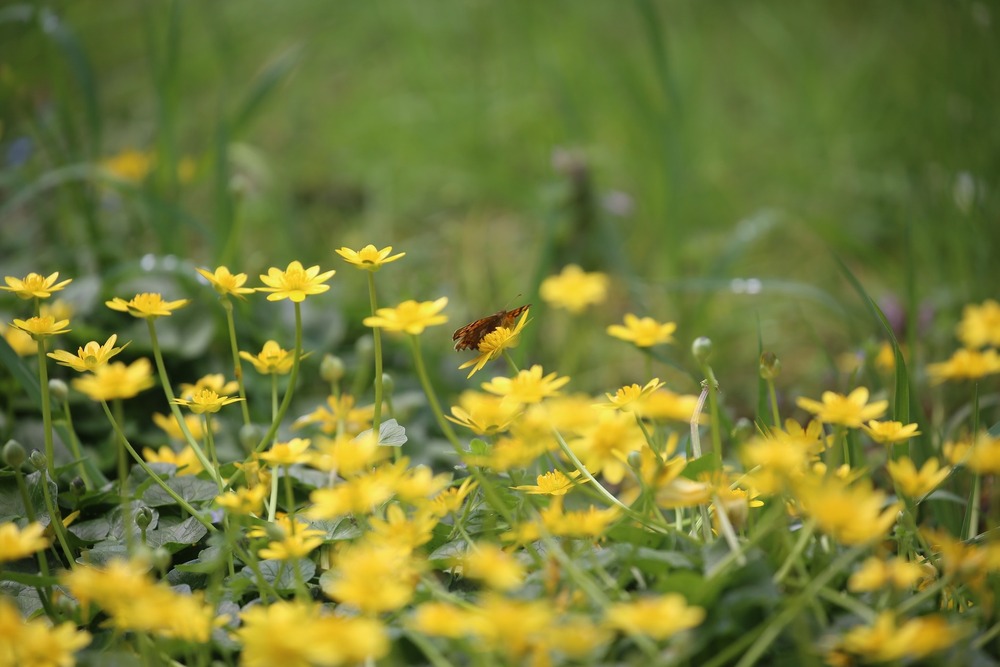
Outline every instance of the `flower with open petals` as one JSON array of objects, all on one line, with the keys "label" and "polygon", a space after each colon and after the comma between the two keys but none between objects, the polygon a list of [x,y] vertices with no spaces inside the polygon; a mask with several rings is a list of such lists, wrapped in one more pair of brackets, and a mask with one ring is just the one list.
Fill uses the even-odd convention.
[{"label": "flower with open petals", "polygon": [[483,336],[478,346],[479,355],[459,366],[460,370],[473,366],[467,377],[469,378],[484,367],[488,362],[497,358],[502,354],[504,350],[516,347],[519,341],[519,337],[522,330],[527,323],[529,311],[526,307],[515,327],[500,326]]},{"label": "flower with open petals", "polygon": [[857,545],[868,544],[885,538],[903,506],[902,502],[886,503],[886,493],[873,488],[869,479],[852,485],[846,480],[834,476],[820,477],[809,475],[796,481],[795,496],[805,514],[816,520],[819,529],[845,545]]},{"label": "flower with open petals", "polygon": [[0,321],[0,334],[17,355],[23,357],[31,356],[37,354],[38,349],[38,345],[37,341],[24,331],[13,326],[8,326]]},{"label": "flower with open petals", "polygon": [[818,416],[821,421],[828,424],[836,424],[854,428],[860,427],[865,420],[875,419],[883,414],[889,405],[887,400],[877,400],[868,405],[869,393],[866,387],[858,387],[846,396],[829,391],[822,393],[822,402],[800,396],[796,402],[799,407]]},{"label": "flower with open petals", "polygon": [[536,477],[537,485],[523,485],[511,487],[512,489],[523,491],[529,494],[541,495],[563,496],[578,484],[586,482],[590,480],[584,480],[581,482],[574,481],[582,474],[579,470],[571,471],[569,476],[558,470],[552,470]]},{"label": "flower with open petals", "polygon": [[413,300],[406,300],[394,308],[380,308],[376,311],[376,315],[367,317],[362,321],[365,326],[382,329],[388,331],[399,331],[414,335],[420,335],[426,327],[447,323],[447,316],[440,314],[448,301],[447,297],[442,297],[434,301],[417,302]]},{"label": "flower with open petals", "polygon": [[547,277],[540,285],[539,292],[542,298],[547,302],[556,307],[565,309],[575,314],[581,313],[587,306],[601,303],[606,299],[608,287],[608,277],[604,273],[596,272],[584,272],[578,265],[572,264],[566,266],[560,274]]},{"label": "flower with open petals", "polygon": [[624,325],[614,324],[607,327],[607,333],[614,337],[634,344],[638,347],[651,347],[658,344],[672,343],[674,339],[672,335],[678,326],[673,322],[660,323],[650,317],[644,317],[640,318],[630,312],[624,315]]},{"label": "flower with open petals", "polygon": [[14,327],[32,336],[32,338],[37,339],[69,332],[71,330],[64,328],[69,324],[69,320],[56,320],[51,316],[38,317],[36,316],[26,320],[14,319],[12,323]]},{"label": "flower with open petals", "polygon": [[177,398],[172,401],[173,404],[188,407],[194,414],[217,413],[223,406],[244,400],[240,397],[232,397],[225,395],[220,395],[212,389],[201,389],[190,395],[190,398]]},{"label": "flower with open petals", "polygon": [[405,252],[390,256],[392,249],[392,245],[378,250],[373,244],[368,244],[359,251],[355,251],[346,247],[343,247],[334,251],[349,263],[361,269],[374,272],[380,269],[382,265],[398,260],[404,256]]},{"label": "flower with open petals", "polygon": [[978,305],[970,304],[965,306],[963,310],[962,319],[956,327],[956,335],[966,348],[975,349],[986,346],[995,347],[1000,347],[1000,303],[993,299],[989,299]]},{"label": "flower with open petals", "polygon": [[260,454],[260,459],[272,465],[289,465],[308,462],[312,457],[312,453],[307,451],[311,443],[311,439],[295,438],[286,442],[277,442],[272,445],[270,450]]},{"label": "flower with open petals", "polygon": [[106,306],[113,310],[128,313],[137,318],[154,318],[171,315],[173,311],[185,306],[190,302],[186,299],[171,301],[165,301],[160,293],[140,293],[128,301],[118,297],[106,302]]},{"label": "flower with open petals", "polygon": [[597,407],[608,407],[620,410],[624,412],[633,412],[642,413],[641,404],[646,398],[666,384],[654,378],[641,387],[637,383],[619,388],[614,395],[606,392],[608,402],[596,404]]},{"label": "flower with open petals", "polygon": [[275,540],[259,550],[258,555],[261,559],[282,560],[291,560],[305,557],[324,542],[323,531],[312,529],[303,529],[295,531],[287,532],[281,540]]},{"label": "flower with open petals", "polygon": [[913,461],[907,457],[902,457],[897,460],[891,460],[886,464],[892,478],[902,493],[911,498],[920,499],[932,491],[944,481],[951,472],[950,466],[940,467],[938,460],[934,457],[928,458],[918,472]]},{"label": "flower with open petals", "polygon": [[209,282],[220,295],[231,295],[241,299],[245,299],[245,295],[257,291],[253,288],[243,287],[248,277],[246,273],[232,274],[226,266],[220,266],[213,272],[200,268],[196,269],[199,274]]},{"label": "flower with open petals", "polygon": [[57,350],[47,355],[61,365],[69,367],[79,372],[91,371],[105,364],[113,357],[123,350],[129,343],[119,347],[113,347],[118,337],[113,333],[103,345],[91,340],[83,347],[78,348],[78,353],[74,355],[65,350]]},{"label": "flower with open petals", "polygon": [[275,340],[268,340],[264,344],[260,353],[256,355],[243,351],[239,353],[241,358],[252,363],[258,372],[265,375],[281,375],[290,373],[294,360],[294,355],[291,351],[283,349]]},{"label": "flower with open petals", "polygon": [[522,404],[530,404],[539,403],[545,398],[559,395],[559,389],[569,382],[569,377],[558,377],[556,372],[543,376],[543,366],[535,364],[529,370],[521,370],[514,378],[496,377],[489,382],[483,383],[482,388],[487,392],[501,396],[510,402]]},{"label": "flower with open petals", "polygon": [[444,415],[449,421],[468,428],[478,435],[493,435],[504,431],[508,429],[521,412],[521,406],[504,401],[501,397],[469,391],[465,391],[459,397],[459,405],[451,407],[452,415]]},{"label": "flower with open petals", "polygon": [[5,276],[6,286],[0,286],[0,289],[12,292],[22,299],[28,300],[34,298],[44,299],[49,297],[54,292],[61,290],[73,280],[69,279],[57,283],[59,272],[55,272],[46,277],[36,273],[30,273],[22,279],[11,276]]},{"label": "flower with open petals", "polygon": [[143,458],[150,463],[164,463],[176,466],[178,476],[199,474],[204,468],[194,449],[189,446],[184,447],[181,451],[176,452],[169,446],[164,445],[157,450],[147,447],[143,448]]},{"label": "flower with open petals", "polygon": [[915,423],[904,425],[900,422],[894,421],[882,421],[871,420],[866,424],[862,424],[862,429],[876,442],[883,444],[889,445],[903,442],[921,433],[917,430],[919,425]]},{"label": "flower with open petals", "polygon": [[37,522],[29,524],[22,530],[14,522],[8,522],[0,525],[0,562],[16,561],[48,548],[49,540],[44,537],[45,526]]},{"label": "flower with open petals", "polygon": [[329,290],[329,285],[323,284],[335,274],[335,270],[331,270],[321,273],[318,265],[305,269],[299,261],[292,261],[285,270],[274,267],[269,268],[267,275],[260,275],[260,280],[267,286],[255,288],[261,292],[269,292],[266,300],[275,301],[287,298],[294,302],[302,302],[307,296],[319,294]]},{"label": "flower with open petals", "polygon": [[258,484],[252,487],[243,487],[225,492],[215,498],[215,502],[218,506],[235,514],[245,515],[256,514],[261,511],[265,499],[269,492],[268,485]]},{"label": "flower with open petals", "polygon": [[457,564],[461,566],[463,577],[481,580],[489,587],[498,590],[510,590],[519,587],[524,580],[525,572],[523,565],[510,553],[493,544],[480,543],[458,560]]},{"label": "flower with open petals", "polygon": [[238,391],[239,386],[236,380],[227,381],[222,373],[215,373],[203,376],[197,380],[194,384],[186,383],[181,383],[179,393],[182,398],[190,398],[195,394],[205,389],[209,389],[219,394],[231,394]]},{"label": "flower with open petals", "polygon": [[989,375],[1000,373],[1000,356],[996,349],[977,350],[961,348],[955,351],[949,360],[942,362],[927,364],[927,372],[930,377],[932,384],[939,384],[951,380],[976,380]]},{"label": "flower with open petals", "polygon": [[93,400],[107,400],[132,398],[142,391],[154,386],[152,367],[148,359],[141,357],[128,366],[121,362],[114,362],[97,367],[89,374],[73,380],[72,385],[76,390],[86,395]]},{"label": "flower with open petals", "polygon": [[607,610],[604,622],[610,627],[628,634],[645,635],[657,640],[661,640],[685,630],[693,628],[701,624],[705,618],[706,612],[702,607],[689,606],[682,595],[675,593],[651,597],[644,597],[631,601],[612,604]]}]

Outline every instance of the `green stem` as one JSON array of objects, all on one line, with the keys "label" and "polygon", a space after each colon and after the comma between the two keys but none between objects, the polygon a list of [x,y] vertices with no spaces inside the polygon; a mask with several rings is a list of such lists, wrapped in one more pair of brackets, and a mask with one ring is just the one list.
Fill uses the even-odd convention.
[{"label": "green stem", "polygon": [[439,402],[426,370],[422,355],[418,336],[411,334],[410,339],[417,374],[436,420],[445,436],[451,443],[457,453],[462,454],[463,449],[456,435],[449,422],[445,419]]},{"label": "green stem", "polygon": [[[373,419],[373,432],[378,439],[381,420],[381,414],[383,398],[383,364],[380,327],[373,327],[374,353],[374,365],[375,369],[374,388],[375,393]],[[367,271],[371,313],[372,317],[376,317],[377,303],[374,276],[373,271]]]},{"label": "green stem", "polygon": [[168,377],[160,348],[153,318],[146,318],[151,341],[151,345],[160,380],[172,414],[185,438],[186,442],[190,445],[203,467],[214,481],[218,482],[220,478],[218,470],[213,467],[200,446],[189,430],[180,408],[175,402],[176,398],[174,394]]},{"label": "green stem", "polygon": [[38,374],[39,376],[43,426],[44,444],[46,460],[46,468],[50,477],[55,481],[54,450],[51,411],[51,399],[48,384],[45,337],[37,337]]},{"label": "green stem", "polygon": [[712,430],[713,451],[715,456],[717,466],[721,469],[723,457],[722,447],[721,426],[718,397],[718,383],[710,366],[706,365],[708,388],[709,393],[708,397]]},{"label": "green stem", "polygon": [[708,396],[708,388],[703,386],[694,410],[691,417],[690,426],[692,455],[696,459],[700,458],[702,454],[699,427],[700,418],[703,410],[705,401]]},{"label": "green stem", "polygon": [[292,477],[289,473],[289,466],[286,465],[282,467],[283,474],[286,508],[286,512],[289,518],[291,526],[295,526],[295,513],[296,509],[292,481]]},{"label": "green stem", "polygon": [[[128,554],[132,555],[133,549],[131,502],[128,487],[128,472],[127,455],[124,446],[125,437],[124,432],[116,429],[117,470],[119,479],[119,494],[120,498],[125,542]],[[120,424],[124,422],[123,415],[123,407],[120,399],[114,399],[113,406],[114,423]]]},{"label": "green stem", "polygon": [[277,506],[278,484],[278,469],[274,468],[271,472],[271,487],[268,505],[268,521],[272,523],[275,519]]},{"label": "green stem", "polygon": [[[29,521],[33,523],[37,521],[37,516],[33,507],[24,477],[19,467],[15,467],[14,470],[17,484],[21,498],[25,508],[25,513]],[[38,552],[38,555],[41,573],[48,578],[50,574],[47,559],[44,550]],[[43,485],[47,483],[44,478],[40,480]]]},{"label": "green stem", "polygon": [[63,409],[64,415],[67,425],[67,430],[69,434],[69,445],[77,462],[78,473],[83,481],[87,490],[93,490],[94,486],[93,481],[91,480],[83,461],[81,446],[73,424],[70,406],[68,401],[63,401]]},{"label": "green stem", "polygon": [[[205,436],[206,447],[214,470],[219,470],[219,464],[215,446],[210,413],[206,412],[203,415],[203,425]],[[220,495],[223,491],[223,482],[221,477],[216,480]],[[245,404],[245,401],[240,402]]]},{"label": "green stem", "polygon": [[229,339],[233,359],[234,369],[234,374],[239,386],[239,396],[244,400],[240,401],[243,415],[244,425],[250,425],[251,422],[243,372],[236,334],[233,312],[233,305],[231,300],[226,296],[222,296],[221,301],[226,316]]},{"label": "green stem", "polygon": [[295,344],[292,368],[289,377],[289,382],[283,399],[277,413],[274,417],[270,427],[255,449],[258,453],[264,450],[274,437],[290,405],[296,384],[302,355],[302,323],[301,306],[299,302],[293,302],[294,306],[295,326]]},{"label": "green stem", "polygon": [[767,379],[766,381],[768,388],[769,396],[772,412],[773,425],[779,428],[781,424],[775,385],[773,379]]},{"label": "green stem", "polygon": [[53,529],[65,556],[70,569],[74,569],[76,564],[68,544],[68,540],[66,534],[66,528],[62,521],[58,508],[54,502],[48,487],[46,476],[43,470],[41,482],[43,496],[50,519],[50,525]]},{"label": "green stem", "polygon": [[207,519],[201,515],[183,498],[152,470],[130,444],[122,430],[105,401],[101,401],[102,406],[115,432],[121,439],[123,445],[142,470],[170,496],[182,509],[201,523],[211,532],[217,532],[217,528]]},{"label": "green stem", "polygon": [[773,580],[775,584],[780,584],[800,557],[813,534],[815,527],[815,520],[809,519],[802,527],[800,531],[799,537],[788,556],[774,576]]}]

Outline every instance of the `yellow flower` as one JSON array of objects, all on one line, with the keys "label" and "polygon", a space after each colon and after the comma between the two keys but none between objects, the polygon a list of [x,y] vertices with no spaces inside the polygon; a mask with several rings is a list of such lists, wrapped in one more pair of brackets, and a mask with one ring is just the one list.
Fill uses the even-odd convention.
[{"label": "yellow flower", "polygon": [[888,471],[898,488],[907,496],[914,499],[921,499],[932,491],[946,479],[951,472],[951,468],[947,466],[940,468],[938,460],[932,457],[927,460],[918,472],[913,461],[907,457],[902,457],[897,460],[890,460],[887,464]]},{"label": "yellow flower", "polygon": [[457,514],[461,508],[468,494],[478,486],[478,482],[473,481],[472,477],[467,477],[458,488],[453,487],[445,490],[427,502],[427,508],[431,510],[436,516],[444,516],[450,513]]},{"label": "yellow flower", "polygon": [[576,478],[583,474],[579,471],[572,471],[568,476],[558,470],[553,470],[536,477],[537,485],[526,485],[510,487],[516,490],[520,490],[530,494],[560,496],[564,495],[570,491],[576,484],[590,481],[575,482]]},{"label": "yellow flower", "polygon": [[49,546],[49,541],[43,535],[46,527],[36,522],[29,524],[22,530],[13,522],[0,524],[0,562],[16,561],[43,550]]},{"label": "yellow flower", "polygon": [[799,397],[795,402],[799,407],[818,416],[823,423],[836,424],[854,428],[860,427],[864,421],[876,418],[882,415],[888,407],[888,401],[881,400],[868,404],[869,392],[866,387],[859,387],[846,396],[828,391],[823,393],[821,402],[803,397]]},{"label": "yellow flower", "polygon": [[985,432],[981,432],[973,439],[956,443],[946,443],[943,448],[946,457],[955,465],[963,464],[977,474],[1000,474],[1000,438],[994,438]]},{"label": "yellow flower", "polygon": [[515,437],[499,437],[492,445],[485,454],[466,454],[463,458],[468,464],[492,469],[497,472],[503,472],[518,468],[526,468],[547,451],[559,447],[554,439],[542,439],[517,436]]},{"label": "yellow flower", "polygon": [[303,530],[287,533],[283,539],[272,541],[265,547],[260,549],[258,553],[259,558],[271,560],[292,560],[304,557],[324,543],[324,538],[316,535],[322,535],[323,531],[313,530]]},{"label": "yellow flower", "polygon": [[275,301],[287,298],[294,302],[302,302],[307,296],[319,294],[329,290],[329,285],[323,284],[335,274],[335,269],[321,273],[318,264],[305,270],[300,262],[292,261],[284,271],[275,267],[269,268],[267,275],[260,275],[260,279],[267,287],[258,287],[256,291],[269,292],[266,300]]},{"label": "yellow flower", "polygon": [[479,355],[459,366],[460,370],[473,366],[467,377],[470,378],[490,361],[498,358],[504,350],[516,347],[519,341],[519,337],[522,330],[528,322],[529,309],[525,308],[517,324],[513,327],[499,326],[483,336],[478,346]]},{"label": "yellow flower", "polygon": [[851,576],[848,582],[848,589],[853,592],[878,591],[889,585],[897,589],[906,589],[912,587],[919,581],[929,576],[933,576],[935,571],[932,565],[929,571],[920,564],[896,558],[886,560],[873,556],[864,561],[859,568]]},{"label": "yellow flower", "polygon": [[538,403],[546,398],[559,395],[559,389],[569,382],[570,378],[566,377],[557,377],[557,373],[553,372],[543,377],[543,369],[541,365],[534,365],[528,370],[521,370],[514,378],[496,377],[491,381],[483,384],[482,388],[487,392],[501,396],[510,402],[521,404],[529,404]]},{"label": "yellow flower", "polygon": [[328,519],[337,518],[349,514],[367,514],[389,499],[393,493],[392,481],[376,474],[369,474],[344,481],[331,488],[323,488],[312,491],[310,495],[311,504],[305,515],[315,519]]},{"label": "yellow flower", "polygon": [[281,375],[290,373],[294,360],[294,354],[280,347],[276,341],[268,340],[264,344],[260,353],[256,356],[244,351],[239,352],[240,357],[252,363],[258,372],[265,375]]},{"label": "yellow flower", "polygon": [[379,446],[376,438],[372,432],[363,437],[352,438],[348,434],[334,439],[323,438],[317,442],[317,451],[308,453],[308,461],[313,467],[338,474],[343,477],[351,477],[368,471],[377,463],[388,455],[388,448]]},{"label": "yellow flower", "polygon": [[268,451],[260,454],[260,459],[274,466],[279,465],[291,465],[297,463],[303,463],[309,460],[311,455],[306,450],[310,447],[311,439],[295,438],[286,442],[275,442]]},{"label": "yellow flower", "polygon": [[540,512],[542,523],[550,533],[556,536],[566,537],[598,539],[604,536],[608,528],[619,516],[619,510],[615,507],[610,507],[602,510],[592,505],[585,510],[580,510],[564,512],[561,503],[562,497],[556,497],[555,502]]},{"label": "yellow flower", "polygon": [[67,366],[79,372],[93,371],[96,367],[106,364],[108,360],[123,350],[129,343],[118,348],[114,347],[118,335],[114,334],[102,345],[92,340],[83,347],[78,348],[78,352],[76,356],[64,350],[57,350],[47,355],[61,365]]},{"label": "yellow flower", "polygon": [[442,297],[434,301],[417,302],[413,300],[406,300],[394,308],[380,308],[376,311],[376,315],[367,317],[363,321],[364,326],[383,329],[389,331],[399,331],[414,335],[420,335],[427,327],[446,323],[448,318],[440,313],[447,304],[447,297]]},{"label": "yellow flower", "polygon": [[660,323],[650,317],[638,317],[631,313],[624,315],[624,325],[616,324],[607,327],[607,333],[614,337],[634,344],[638,347],[651,347],[655,345],[674,342],[672,335],[677,327],[676,323],[670,322]]},{"label": "yellow flower", "polygon": [[949,625],[945,617],[938,615],[929,615],[908,620],[899,625],[892,611],[883,611],[876,619],[872,626],[859,626],[847,632],[843,637],[841,643],[845,650],[874,662],[884,662],[908,660],[919,660],[931,654],[948,648],[968,635],[963,626]]},{"label": "yellow flower", "polygon": [[665,639],[683,631],[696,627],[702,623],[706,615],[704,608],[688,605],[684,597],[676,593],[670,593],[660,596],[639,598],[633,601],[612,604],[607,610],[605,616],[605,624],[611,628],[630,634],[644,635],[657,640]]},{"label": "yellow flower", "polygon": [[495,545],[482,543],[477,545],[457,561],[461,568],[463,577],[481,580],[489,587],[496,590],[507,591],[516,588],[522,584],[525,576],[525,570],[522,564],[509,553]]},{"label": "yellow flower", "polygon": [[[641,403],[639,412],[643,417],[656,420],[668,420],[689,423],[697,408],[699,400],[699,396],[678,394],[666,389],[661,388],[644,397]],[[708,418],[701,414],[699,421],[702,422]]]},{"label": "yellow flower", "polygon": [[259,484],[252,487],[243,487],[229,491],[216,497],[215,502],[218,506],[237,514],[245,515],[256,514],[261,510],[263,503],[269,492],[267,485]]},{"label": "yellow flower", "polygon": [[407,550],[390,545],[360,542],[343,546],[336,556],[333,566],[329,571],[335,575],[321,583],[324,593],[340,603],[357,608],[363,613],[379,613],[399,609],[410,601],[419,578],[420,566]]},{"label": "yellow flower", "polygon": [[374,411],[374,406],[355,407],[355,399],[351,394],[342,393],[339,397],[331,395],[327,398],[326,406],[319,406],[311,412],[297,419],[294,425],[296,429],[309,424],[318,424],[321,431],[329,435],[336,434],[341,427],[348,434],[354,435],[371,428]]},{"label": "yellow flower", "polygon": [[505,402],[502,398],[490,395],[465,390],[458,398],[459,406],[451,406],[452,416],[445,415],[452,422],[470,429],[478,435],[493,435],[507,430],[520,413],[522,409],[520,405]]},{"label": "yellow flower", "polygon": [[908,424],[904,426],[901,422],[893,421],[880,422],[875,420],[870,420],[867,425],[862,425],[862,429],[876,442],[888,445],[894,444],[905,441],[915,436],[920,434],[917,423]]},{"label": "yellow flower", "polygon": [[370,243],[359,251],[355,251],[346,247],[343,247],[335,251],[349,263],[361,269],[374,272],[380,269],[382,265],[398,260],[405,255],[405,252],[390,256],[392,250],[392,246],[388,246],[380,250]]},{"label": "yellow flower", "polygon": [[395,463],[402,472],[391,481],[397,498],[404,502],[414,503],[434,496],[439,493],[451,483],[451,477],[445,473],[435,475],[428,466],[422,465],[408,467],[408,460],[404,457]]},{"label": "yellow flower", "polygon": [[951,358],[944,362],[928,364],[927,372],[931,379],[932,384],[939,384],[949,380],[958,380],[979,379],[986,376],[1000,373],[1000,355],[995,348],[982,351],[967,349],[958,349],[953,354]]},{"label": "yellow flower", "polygon": [[560,274],[548,277],[542,281],[539,290],[541,297],[547,302],[556,307],[566,309],[575,314],[581,313],[587,306],[602,303],[606,298],[608,286],[608,278],[605,274],[597,272],[588,273],[583,271],[579,266],[572,264],[566,266]]},{"label": "yellow flower", "polygon": [[445,602],[424,602],[416,607],[408,625],[418,632],[426,635],[456,639],[470,633],[476,620],[467,609]]},{"label": "yellow flower", "polygon": [[[153,413],[152,418],[154,424],[166,433],[169,438],[179,441],[185,441],[185,436],[181,429],[177,420],[172,413],[168,416],[160,413]],[[200,441],[204,436],[203,426],[205,420],[194,414],[188,414],[183,417],[185,425],[194,439]],[[213,421],[212,426],[213,432],[218,430],[218,424]]]},{"label": "yellow flower", "polygon": [[13,326],[32,336],[32,338],[37,339],[69,332],[71,330],[63,328],[69,324],[69,320],[62,320],[56,321],[54,317],[50,316],[43,317],[32,317],[26,320],[16,319],[13,320]]},{"label": "yellow flower", "polygon": [[621,412],[606,412],[602,411],[597,421],[582,430],[579,438],[571,439],[568,443],[590,472],[596,474],[600,472],[609,483],[616,484],[621,482],[628,468],[627,457],[630,452],[638,451],[647,444],[645,438],[632,415]]},{"label": "yellow flower", "polygon": [[30,273],[22,279],[11,276],[5,276],[6,286],[0,286],[0,289],[12,292],[22,299],[28,300],[34,298],[42,299],[50,297],[52,293],[61,290],[73,280],[69,279],[57,283],[59,272],[55,272],[46,277],[36,273]]},{"label": "yellow flower", "polygon": [[76,390],[86,395],[93,400],[104,401],[116,399],[126,399],[135,397],[138,393],[154,386],[151,363],[145,358],[140,358],[127,366],[121,362],[113,362],[96,368],[89,374],[73,380],[72,385]]},{"label": "yellow flower", "polygon": [[0,333],[6,341],[18,356],[24,357],[36,355],[38,350],[38,343],[27,333],[15,327],[9,326],[0,321]]},{"label": "yellow flower", "polygon": [[213,272],[200,268],[196,269],[199,274],[208,281],[219,294],[224,296],[231,295],[241,299],[245,299],[245,295],[257,291],[253,288],[243,287],[248,277],[246,273],[232,274],[228,268],[224,266],[220,266]]},{"label": "yellow flower", "polygon": [[22,619],[19,611],[13,603],[5,599],[0,601],[0,664],[5,665],[29,667],[65,667],[75,664],[73,654],[90,643],[91,635],[83,630],[78,630],[72,622],[65,622],[53,627],[47,618],[37,618],[27,621]]},{"label": "yellow flower", "polygon": [[151,171],[155,160],[153,153],[140,151],[132,149],[127,149],[115,155],[105,158],[99,163],[100,167],[122,180],[134,183],[142,182]]},{"label": "yellow flower", "polygon": [[962,319],[956,327],[956,335],[966,348],[974,349],[986,346],[995,347],[1000,347],[1000,303],[992,299],[988,299],[979,305],[969,304],[964,307]]},{"label": "yellow flower", "polygon": [[433,531],[439,522],[437,517],[426,511],[417,511],[413,517],[407,517],[402,508],[396,503],[387,507],[385,520],[376,517],[370,518],[369,525],[371,531],[370,538],[373,542],[411,551],[428,542],[434,537]]},{"label": "yellow flower", "polygon": [[211,390],[219,394],[232,394],[238,390],[239,386],[235,380],[226,382],[224,374],[219,373],[206,375],[198,379],[194,384],[186,383],[181,383],[180,388],[179,395],[183,398],[191,399],[196,394],[206,389]]},{"label": "yellow flower", "polygon": [[658,378],[654,378],[641,387],[637,383],[619,388],[614,395],[606,392],[608,402],[595,405],[599,407],[608,407],[617,409],[623,412],[634,412],[642,414],[642,402],[654,392],[665,385]]},{"label": "yellow flower", "polygon": [[192,448],[187,446],[179,452],[175,452],[170,446],[161,446],[158,451],[147,447],[143,448],[143,458],[149,463],[165,463],[175,465],[177,469],[177,476],[195,475],[204,469],[200,461]]},{"label": "yellow flower", "polygon": [[796,486],[796,496],[803,511],[814,519],[821,530],[846,546],[866,544],[885,538],[894,523],[903,504],[899,502],[886,505],[886,493],[872,489],[870,479],[851,486],[844,480],[837,477],[803,477]]},{"label": "yellow flower", "polygon": [[171,315],[173,311],[185,306],[190,302],[186,299],[171,301],[165,301],[159,293],[139,293],[127,302],[118,296],[104,304],[109,308],[121,312],[126,312],[137,318],[154,318]]},{"label": "yellow flower", "polygon": [[239,397],[221,396],[211,389],[201,389],[193,394],[190,399],[184,398],[177,398],[170,402],[174,404],[188,407],[194,414],[217,413],[223,406],[244,400]]}]

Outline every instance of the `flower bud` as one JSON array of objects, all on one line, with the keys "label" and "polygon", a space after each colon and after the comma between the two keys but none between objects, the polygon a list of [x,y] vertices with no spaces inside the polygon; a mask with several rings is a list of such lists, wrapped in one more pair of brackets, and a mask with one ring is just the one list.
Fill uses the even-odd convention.
[{"label": "flower bud", "polygon": [[760,377],[766,380],[772,380],[776,378],[780,372],[781,368],[781,362],[773,352],[767,351],[761,353],[759,371]]},{"label": "flower bud", "polygon": [[694,340],[692,344],[692,353],[696,360],[701,365],[706,365],[712,353],[712,341],[707,337],[702,336]]},{"label": "flower bud", "polygon": [[355,350],[358,356],[359,362],[365,362],[372,357],[374,348],[373,336],[364,335],[358,339],[355,344]]},{"label": "flower bud", "polygon": [[239,441],[244,448],[249,451],[256,447],[259,443],[264,434],[260,426],[253,424],[244,424],[239,430]]},{"label": "flower bud", "polygon": [[393,377],[388,373],[383,373],[382,376],[383,391],[385,396],[390,396],[393,394],[395,386]]},{"label": "flower bud", "polygon": [[339,381],[343,378],[346,372],[345,366],[343,361],[340,357],[326,353],[323,358],[320,365],[320,375],[323,380],[330,383]]},{"label": "flower bud", "polygon": [[29,456],[29,462],[38,470],[44,470],[47,465],[47,460],[44,454],[38,450],[33,450]]},{"label": "flower bud", "polygon": [[169,550],[162,546],[153,549],[152,554],[151,563],[159,572],[164,573],[168,570],[172,562],[172,556]]},{"label": "flower bud", "polygon": [[3,448],[3,459],[5,463],[16,470],[19,469],[26,459],[26,453],[23,447],[18,441],[12,439],[7,441]]},{"label": "flower bud", "polygon": [[64,401],[67,399],[69,391],[66,382],[60,379],[51,379],[48,384],[48,389],[51,396],[60,401]]},{"label": "flower bud", "polygon": [[72,479],[70,483],[70,492],[77,496],[81,496],[86,490],[86,485],[84,481],[81,477],[77,476]]},{"label": "flower bud", "polygon": [[153,516],[152,511],[148,506],[142,506],[136,510],[134,518],[136,525],[143,530],[147,529],[152,521]]},{"label": "flower bud", "polygon": [[639,451],[631,451],[627,457],[627,461],[630,467],[634,470],[639,471],[641,468],[642,463],[642,459],[641,455]]}]

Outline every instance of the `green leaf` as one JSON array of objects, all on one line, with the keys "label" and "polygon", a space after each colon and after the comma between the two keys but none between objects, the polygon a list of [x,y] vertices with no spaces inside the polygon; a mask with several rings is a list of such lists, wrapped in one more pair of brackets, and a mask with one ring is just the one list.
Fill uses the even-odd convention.
[{"label": "green leaf", "polygon": [[109,535],[111,528],[111,521],[106,517],[98,517],[93,519],[72,524],[68,529],[71,533],[83,541],[95,543],[105,539]]},{"label": "green leaf", "polygon": [[[183,499],[190,504],[209,501],[213,500],[219,493],[217,483],[190,475],[165,479],[167,485]],[[142,500],[150,507],[160,507],[177,504],[175,500],[158,484],[153,483],[142,496]]]},{"label": "green leaf", "polygon": [[77,559],[78,563],[101,567],[107,565],[112,559],[128,559],[129,557],[127,546],[123,542],[116,540],[106,540],[96,544],[90,549],[82,552],[81,557]]},{"label": "green leaf", "polygon": [[991,427],[987,431],[990,436],[994,438],[1000,438],[1000,422],[998,422]]},{"label": "green leaf", "polygon": [[[301,575],[302,581],[307,582],[312,579],[316,571],[316,565],[311,559],[305,558],[294,561],[266,560],[259,562],[259,569],[264,580],[268,582],[280,593],[294,591],[296,584],[293,567],[297,567]],[[256,585],[256,576],[251,568],[245,567],[239,574],[248,578]]]},{"label": "green leaf", "polygon": [[211,546],[199,552],[198,557],[188,562],[176,566],[174,569],[183,572],[209,574],[223,570],[226,566],[226,550],[219,546]]},{"label": "green leaf", "polygon": [[167,517],[162,520],[158,529],[146,532],[147,545],[153,548],[162,546],[173,552],[197,543],[208,533],[207,528],[194,517],[190,517],[176,524],[170,525],[174,517]]},{"label": "green leaf", "polygon": [[29,585],[14,581],[2,581],[0,584],[0,597],[4,597],[9,599],[13,599],[19,610],[22,616],[26,618],[32,616],[43,608],[38,590],[34,585]]},{"label": "green leaf", "polygon": [[250,90],[231,119],[231,133],[234,137],[244,130],[249,122],[261,107],[264,102],[293,69],[300,59],[302,50],[297,46],[293,46],[281,54],[258,76]]},{"label": "green leaf", "polygon": [[684,477],[692,480],[696,480],[700,474],[720,469],[719,464],[714,454],[710,453],[702,456],[689,462],[681,473]]},{"label": "green leaf", "polygon": [[[14,476],[10,475],[4,479],[0,488],[0,521],[12,521],[18,519],[27,518],[27,512]],[[49,522],[49,516],[46,508],[40,472],[36,471],[24,477],[30,503],[34,512],[36,519],[46,526]],[[46,480],[51,494],[55,497],[58,490],[56,484],[50,480]]]}]

